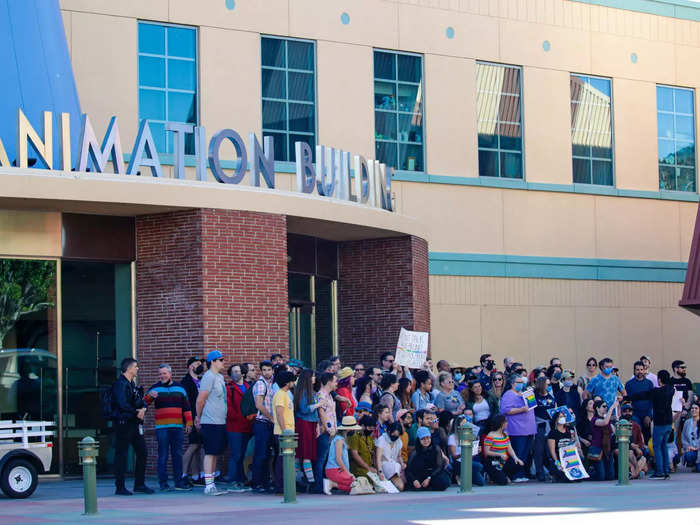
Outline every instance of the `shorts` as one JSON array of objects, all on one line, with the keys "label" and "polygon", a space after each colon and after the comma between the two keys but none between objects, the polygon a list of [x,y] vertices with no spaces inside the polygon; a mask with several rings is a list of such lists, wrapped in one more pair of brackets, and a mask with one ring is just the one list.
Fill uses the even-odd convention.
[{"label": "shorts", "polygon": [[201,434],[205,455],[219,455],[224,453],[227,444],[226,424],[201,424]]}]

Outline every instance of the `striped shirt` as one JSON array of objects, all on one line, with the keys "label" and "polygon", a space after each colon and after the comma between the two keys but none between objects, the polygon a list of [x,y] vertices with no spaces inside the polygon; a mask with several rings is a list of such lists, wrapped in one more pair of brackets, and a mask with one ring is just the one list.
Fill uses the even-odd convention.
[{"label": "striped shirt", "polygon": [[[166,428],[182,428],[183,425],[192,426],[192,413],[187,394],[184,388],[180,383],[171,381],[168,385],[161,382],[154,384],[149,390],[145,398],[147,404],[155,403],[155,429]],[[150,394],[153,391],[157,392],[157,397],[151,397]]]},{"label": "striped shirt", "polygon": [[508,456],[508,448],[510,445],[510,438],[507,436],[500,437],[496,436],[488,435],[484,438],[484,448],[488,447],[494,452]]}]

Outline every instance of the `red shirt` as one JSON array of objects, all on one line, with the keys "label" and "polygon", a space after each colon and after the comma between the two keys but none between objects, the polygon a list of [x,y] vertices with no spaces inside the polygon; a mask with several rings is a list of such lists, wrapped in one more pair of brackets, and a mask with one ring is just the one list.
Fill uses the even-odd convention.
[{"label": "red shirt", "polygon": [[252,385],[245,383],[242,386],[232,382],[227,383],[227,407],[226,432],[248,433],[252,433],[253,419],[249,420],[241,414],[241,404],[242,398],[246,390],[252,387]]},{"label": "red shirt", "polygon": [[341,410],[343,416],[354,416],[355,407],[357,403],[353,396],[351,387],[338,387],[337,390],[337,394],[342,396],[350,400],[350,404],[344,402],[340,402]]}]

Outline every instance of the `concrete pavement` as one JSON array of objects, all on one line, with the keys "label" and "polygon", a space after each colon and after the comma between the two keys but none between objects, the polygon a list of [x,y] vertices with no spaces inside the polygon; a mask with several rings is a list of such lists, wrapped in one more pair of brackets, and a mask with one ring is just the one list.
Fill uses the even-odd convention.
[{"label": "concrete pavement", "polygon": [[[521,485],[476,487],[471,495],[460,495],[455,486],[442,493],[404,493],[396,495],[349,496],[345,495],[321,496],[299,495],[297,504],[282,505],[280,495],[231,494],[218,497],[203,497],[201,487],[192,492],[157,493],[153,495],[113,496],[113,482],[105,480],[98,481],[99,515],[95,517],[83,517],[82,484],[77,481],[41,481],[34,495],[26,500],[12,500],[0,495],[0,524],[42,523],[59,524],[69,523],[170,524],[235,519],[250,523],[276,522],[287,524],[303,523],[307,525],[319,520],[335,524],[410,523],[432,525],[457,525],[461,523],[511,524],[516,517],[518,525],[541,524],[543,519],[565,519],[568,525],[580,523],[635,523],[681,522],[685,525],[700,525],[700,473],[678,473],[668,481],[641,480],[632,482],[629,487],[618,487],[612,482],[587,482],[575,485],[531,483]],[[154,479],[150,486],[157,487]]]}]

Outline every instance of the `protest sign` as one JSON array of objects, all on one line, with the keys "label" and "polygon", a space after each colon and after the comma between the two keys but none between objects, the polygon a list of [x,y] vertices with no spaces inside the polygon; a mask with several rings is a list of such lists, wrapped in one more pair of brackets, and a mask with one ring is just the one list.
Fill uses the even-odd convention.
[{"label": "protest sign", "polygon": [[426,332],[418,332],[406,330],[402,327],[400,333],[396,351],[395,362],[396,364],[410,368],[422,369],[427,357],[428,343],[429,334]]},{"label": "protest sign", "polygon": [[533,389],[528,389],[522,393],[522,396],[525,402],[525,403],[529,410],[533,410],[537,405],[537,403]]},{"label": "protest sign", "polygon": [[683,391],[675,391],[672,401],[671,407],[673,412],[679,412],[683,410]]},{"label": "protest sign", "polygon": [[551,419],[555,414],[560,413],[564,414],[566,419],[565,423],[572,423],[576,421],[574,414],[568,407],[565,406],[561,407],[557,407],[546,410]]},{"label": "protest sign", "polygon": [[581,480],[589,477],[578,454],[578,450],[575,443],[570,444],[559,448],[559,456],[562,470],[569,480]]}]

